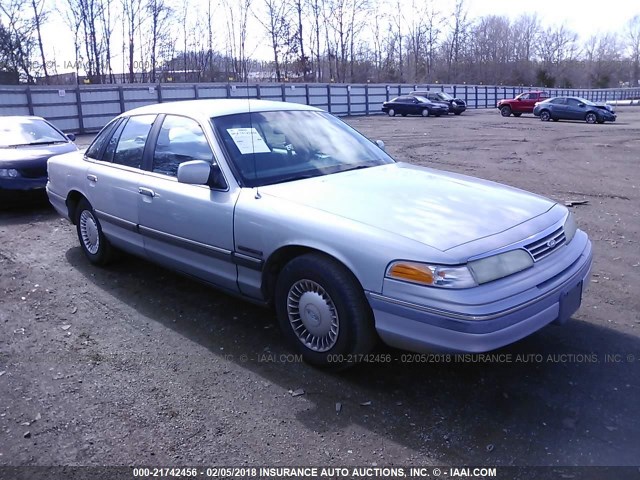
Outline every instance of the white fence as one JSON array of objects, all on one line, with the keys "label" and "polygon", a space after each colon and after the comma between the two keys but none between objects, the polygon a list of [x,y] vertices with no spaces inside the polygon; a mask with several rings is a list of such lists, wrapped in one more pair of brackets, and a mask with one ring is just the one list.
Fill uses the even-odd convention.
[{"label": "white fence", "polygon": [[[115,116],[130,109],[152,103],[204,98],[258,98],[300,103],[316,106],[337,115],[367,115],[380,113],[383,101],[416,90],[430,90],[443,91],[466,101],[469,109],[494,108],[499,99],[512,97],[531,88],[518,86],[454,85],[315,84],[162,84],[136,84],[80,86],[0,86],[0,115],[35,115],[44,117],[66,132],[84,133],[97,131]],[[543,89],[551,96],[567,95],[580,96],[599,102],[640,98],[640,88],[632,89]]]}]

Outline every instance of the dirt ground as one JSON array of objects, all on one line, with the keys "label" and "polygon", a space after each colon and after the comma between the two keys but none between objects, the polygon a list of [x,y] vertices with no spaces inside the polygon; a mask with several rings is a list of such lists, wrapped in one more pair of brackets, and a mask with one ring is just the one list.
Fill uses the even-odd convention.
[{"label": "dirt ground", "polygon": [[640,446],[640,108],[619,108],[619,122],[595,126],[574,122],[544,123],[530,116],[503,118],[495,111],[470,111],[457,118],[381,117],[347,118],[349,123],[372,139],[382,139],[396,159],[499,181],[562,201],[588,201],[572,208],[580,225],[591,236],[595,254],[593,280],[573,321],[563,327],[551,326],[499,352],[512,355],[512,361],[447,361],[432,357],[423,362],[402,362],[401,352],[380,347],[398,359],[389,364],[368,364],[340,374],[317,370],[291,357],[278,332],[273,313],[228,296],[146,262],[127,256],[105,269],[90,266],[80,251],[74,228],[46,205],[0,211],[0,465],[417,465],[638,465]]}]

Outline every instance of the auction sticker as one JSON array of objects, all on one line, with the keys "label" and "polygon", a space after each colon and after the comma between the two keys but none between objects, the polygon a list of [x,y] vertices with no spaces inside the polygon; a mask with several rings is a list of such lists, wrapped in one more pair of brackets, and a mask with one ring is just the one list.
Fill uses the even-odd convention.
[{"label": "auction sticker", "polygon": [[271,151],[258,131],[254,127],[250,128],[229,128],[227,131],[242,155],[256,153],[270,153]]}]

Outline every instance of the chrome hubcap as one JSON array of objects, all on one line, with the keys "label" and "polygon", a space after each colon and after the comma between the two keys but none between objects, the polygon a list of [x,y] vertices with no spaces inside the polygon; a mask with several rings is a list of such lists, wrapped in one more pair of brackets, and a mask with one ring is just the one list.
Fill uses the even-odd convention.
[{"label": "chrome hubcap", "polygon": [[85,209],[81,214],[79,223],[80,227],[81,239],[86,250],[90,253],[94,255],[98,252],[99,246],[99,235],[97,222],[92,213]]},{"label": "chrome hubcap", "polygon": [[339,320],[337,310],[331,298],[322,286],[311,280],[303,279],[293,284],[289,291],[287,299],[287,307],[288,317],[293,330],[300,341],[308,348],[317,352],[325,352],[331,349],[336,343],[339,331]]}]

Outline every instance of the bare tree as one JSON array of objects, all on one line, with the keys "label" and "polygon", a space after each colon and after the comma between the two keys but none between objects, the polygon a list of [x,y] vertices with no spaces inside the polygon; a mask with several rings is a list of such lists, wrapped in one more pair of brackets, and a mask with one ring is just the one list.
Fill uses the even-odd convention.
[{"label": "bare tree", "polygon": [[136,81],[135,74],[135,67],[136,67],[134,59],[135,49],[135,37],[141,25],[143,7],[142,0],[122,0],[122,6],[124,14],[123,19],[123,37],[125,34],[125,30],[128,37],[128,62],[129,83],[133,83]]},{"label": "bare tree", "polygon": [[270,43],[273,55],[275,73],[277,82],[281,82],[282,78],[281,67],[281,58],[283,48],[287,47],[290,40],[290,21],[289,16],[291,12],[291,6],[284,0],[263,0],[263,5],[266,10],[266,15],[264,21],[262,11],[255,14],[256,19],[261,23],[266,30]]},{"label": "bare tree", "polygon": [[636,87],[640,85],[640,15],[636,15],[628,21],[626,28],[625,35],[627,42],[627,46],[629,50],[632,65],[631,72],[630,85]]},{"label": "bare tree", "polygon": [[243,81],[247,78],[248,70],[246,51],[248,20],[252,0],[222,0],[227,14],[228,54],[234,75],[235,80]]},{"label": "bare tree", "polygon": [[432,75],[433,68],[436,61],[436,56],[439,37],[442,32],[440,28],[441,18],[440,12],[436,9],[433,1],[429,1],[425,9],[424,17],[427,31],[426,36],[426,74],[428,82],[433,80]]},{"label": "bare tree", "polygon": [[461,59],[461,55],[466,39],[468,26],[467,17],[467,12],[464,0],[456,0],[453,16],[453,22],[452,29],[450,33],[448,41],[446,63],[447,61],[447,71],[448,81],[458,81],[457,75],[458,73],[458,63]]},{"label": "bare tree", "polygon": [[43,71],[45,79],[45,83],[49,84],[49,78],[43,45],[41,30],[42,25],[46,22],[48,13],[45,9],[45,4],[44,0],[31,0],[31,6],[33,10],[33,19],[36,32],[38,45],[41,58]]}]

